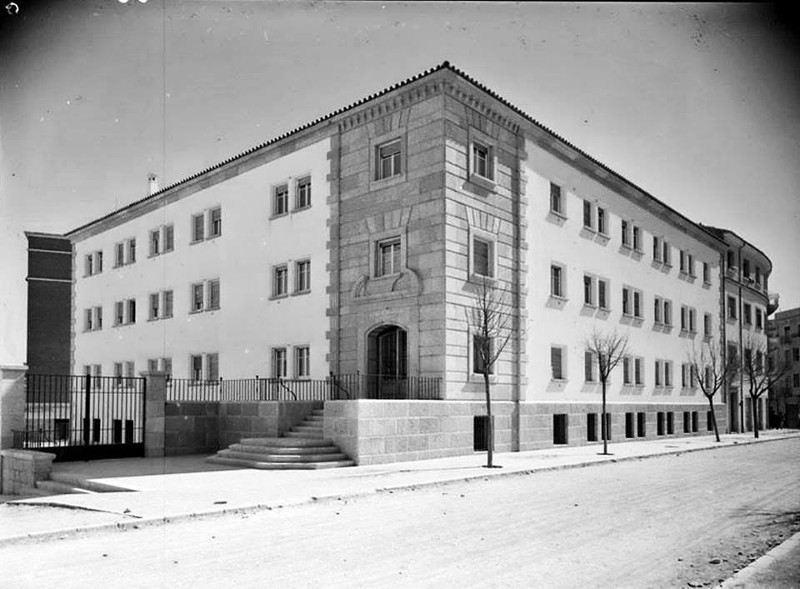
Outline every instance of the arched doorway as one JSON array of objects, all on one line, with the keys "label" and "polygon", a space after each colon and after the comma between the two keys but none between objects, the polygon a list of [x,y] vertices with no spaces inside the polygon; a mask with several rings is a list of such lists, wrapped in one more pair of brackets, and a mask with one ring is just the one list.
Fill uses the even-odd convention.
[{"label": "arched doorway", "polygon": [[404,399],[407,380],[407,332],[402,328],[395,325],[384,325],[372,330],[368,335],[368,346],[367,369],[369,376],[369,394],[370,398],[395,399]]}]

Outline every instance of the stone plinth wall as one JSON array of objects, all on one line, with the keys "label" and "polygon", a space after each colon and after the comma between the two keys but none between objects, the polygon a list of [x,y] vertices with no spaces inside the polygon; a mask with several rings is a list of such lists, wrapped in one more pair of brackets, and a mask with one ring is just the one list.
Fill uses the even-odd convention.
[{"label": "stone plinth wall", "polygon": [[[712,433],[707,426],[708,404],[642,404],[607,404],[607,412],[610,416],[610,442],[620,442],[638,440],[705,435]],[[520,451],[534,450],[554,447],[554,422],[553,415],[567,415],[567,445],[572,446],[602,443],[600,431],[602,403],[520,403]],[[725,433],[727,425],[727,410],[725,405],[715,405],[715,411],[719,432]],[[589,441],[588,436],[588,414],[596,414],[597,434],[598,441]],[[629,412],[633,414],[633,437],[626,437],[626,416]],[[643,437],[638,434],[638,413],[645,413],[645,428]],[[667,421],[669,412],[673,414],[673,433],[668,433]],[[658,413],[663,413],[663,434],[658,431]],[[689,415],[689,432],[684,431],[684,415],[687,411]],[[698,428],[694,431],[694,419]]]},{"label": "stone plinth wall", "polygon": [[249,437],[279,437],[305,418],[315,408],[322,408],[322,402],[287,402],[265,401],[263,402],[167,402],[166,407],[166,423],[165,427],[166,455],[173,455],[211,453]]},{"label": "stone plinth wall", "polygon": [[22,450],[1,450],[0,455],[0,467],[1,479],[0,486],[2,494],[21,494],[30,489],[34,488],[36,481],[45,480],[49,478],[52,462],[56,455],[42,452]]},{"label": "stone plinth wall", "polygon": [[[324,435],[335,442],[343,451],[360,465],[385,463],[472,454],[474,439],[474,416],[486,414],[485,403],[469,401],[414,401],[354,400],[350,401],[329,401],[325,403]],[[514,404],[509,402],[492,403],[495,427],[495,450],[499,452],[512,451],[512,415]]]}]

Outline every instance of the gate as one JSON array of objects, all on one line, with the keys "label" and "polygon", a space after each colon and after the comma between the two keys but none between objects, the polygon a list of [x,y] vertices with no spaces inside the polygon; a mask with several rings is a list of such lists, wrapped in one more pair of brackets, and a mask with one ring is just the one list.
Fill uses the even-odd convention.
[{"label": "gate", "polygon": [[82,460],[144,456],[145,396],[145,379],[141,378],[30,374],[26,375],[26,395],[25,428],[15,446],[20,448],[55,453],[57,461]]}]

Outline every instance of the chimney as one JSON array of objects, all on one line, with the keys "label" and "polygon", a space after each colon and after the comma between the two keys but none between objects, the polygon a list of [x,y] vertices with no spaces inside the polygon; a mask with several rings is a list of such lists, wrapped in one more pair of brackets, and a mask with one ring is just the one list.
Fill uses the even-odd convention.
[{"label": "chimney", "polygon": [[150,173],[148,174],[149,190],[149,194],[152,195],[159,191],[158,184],[158,178],[156,174]]}]

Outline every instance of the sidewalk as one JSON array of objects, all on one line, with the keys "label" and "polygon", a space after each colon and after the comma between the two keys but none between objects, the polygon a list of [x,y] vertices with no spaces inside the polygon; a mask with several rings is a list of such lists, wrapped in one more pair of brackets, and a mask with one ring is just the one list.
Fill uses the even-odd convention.
[{"label": "sidewalk", "polygon": [[698,451],[800,436],[800,432],[789,430],[769,430],[757,441],[749,434],[725,434],[719,444],[710,436],[610,443],[608,456],[600,455],[602,445],[556,448],[527,452],[495,454],[495,462],[503,468],[485,469],[486,453],[431,460],[313,471],[268,471],[232,468],[204,463],[205,456],[190,456],[150,459],[141,458],[54,464],[54,471],[77,474],[83,479],[115,486],[133,492],[61,495],[23,499],[0,505],[0,545],[36,540],[59,538],[73,533],[160,524],[185,518],[206,517],[244,510],[272,509],[333,498],[348,497],[463,480],[517,475],[541,471],[589,466],[595,464]]}]

